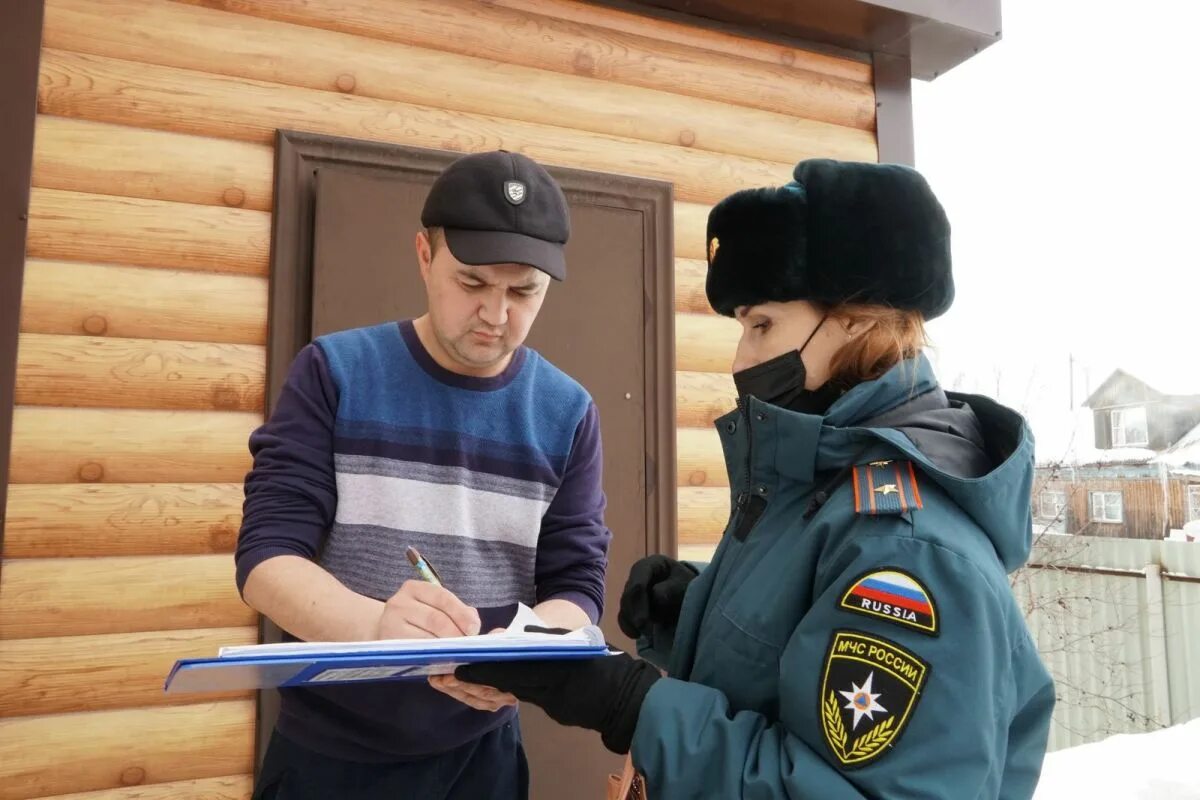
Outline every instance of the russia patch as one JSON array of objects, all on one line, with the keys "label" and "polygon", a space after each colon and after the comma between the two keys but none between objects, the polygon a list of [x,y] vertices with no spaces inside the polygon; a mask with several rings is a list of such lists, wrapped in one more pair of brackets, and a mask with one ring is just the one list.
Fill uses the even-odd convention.
[{"label": "russia patch", "polygon": [[916,629],[928,635],[937,636],[939,630],[936,606],[933,597],[918,579],[906,572],[897,568],[882,568],[868,572],[852,582],[841,598],[840,607],[852,612],[883,619],[893,623]]},{"label": "russia patch", "polygon": [[825,660],[818,707],[818,712],[827,746],[839,765],[844,768],[857,768],[877,759],[891,750],[910,720],[930,671],[926,662],[887,639],[851,630],[834,631]]}]

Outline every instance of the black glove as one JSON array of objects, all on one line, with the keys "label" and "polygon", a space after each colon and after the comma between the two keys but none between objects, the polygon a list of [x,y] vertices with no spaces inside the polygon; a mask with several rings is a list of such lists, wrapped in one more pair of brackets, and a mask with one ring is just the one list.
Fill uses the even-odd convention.
[{"label": "black glove", "polygon": [[682,604],[688,585],[698,575],[697,571],[688,565],[664,555],[652,555],[640,559],[633,566],[621,597],[618,618],[619,628],[628,636],[635,639],[650,633],[652,624],[674,627],[677,622]]},{"label": "black glove", "polygon": [[460,680],[494,687],[540,707],[553,719],[560,724],[599,731],[605,746],[614,753],[623,754],[629,751],[642,704],[647,693],[660,674],[652,665],[620,652],[612,655],[576,660],[484,662],[460,666],[454,673]]}]

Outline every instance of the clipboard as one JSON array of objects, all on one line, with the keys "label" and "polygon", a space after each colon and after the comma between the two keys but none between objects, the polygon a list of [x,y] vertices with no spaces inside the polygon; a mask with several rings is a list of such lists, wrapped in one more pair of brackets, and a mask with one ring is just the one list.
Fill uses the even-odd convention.
[{"label": "clipboard", "polygon": [[165,693],[212,692],[423,679],[427,676],[452,673],[459,665],[487,661],[558,660],[604,657],[610,653],[599,628],[592,626],[565,635],[517,632],[447,639],[395,640],[372,642],[330,643],[287,643],[225,648],[215,657],[178,659],[164,681]]}]

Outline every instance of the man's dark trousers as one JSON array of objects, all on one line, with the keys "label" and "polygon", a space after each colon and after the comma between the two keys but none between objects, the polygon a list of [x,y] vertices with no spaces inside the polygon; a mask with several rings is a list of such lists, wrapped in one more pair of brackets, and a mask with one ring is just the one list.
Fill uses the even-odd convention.
[{"label": "man's dark trousers", "polygon": [[528,768],[521,741],[518,723],[515,719],[450,752],[415,761],[392,763],[362,763],[330,758],[301,747],[275,731],[270,742],[253,800],[447,800],[527,800],[529,781]]}]

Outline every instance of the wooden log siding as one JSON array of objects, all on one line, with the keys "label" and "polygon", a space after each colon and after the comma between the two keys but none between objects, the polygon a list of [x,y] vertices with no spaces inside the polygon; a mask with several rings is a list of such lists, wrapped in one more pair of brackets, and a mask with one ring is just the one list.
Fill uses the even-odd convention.
[{"label": "wooden log siding", "polygon": [[225,777],[176,781],[151,785],[137,785],[113,789],[56,795],[52,800],[245,800],[252,795],[252,777],[248,775],[231,775]]},{"label": "wooden log siding", "polygon": [[673,220],[675,239],[675,253],[677,257],[702,261],[706,261],[707,242],[706,237],[707,219],[712,206],[695,203],[681,202],[677,200],[674,206]]},{"label": "wooden log siding", "polygon": [[171,705],[251,697],[251,691],[200,695],[162,692],[163,681],[177,658],[211,657],[223,646],[258,642],[257,626],[237,627],[7,640],[3,645],[5,656],[0,665],[0,716],[6,717],[116,709],[124,707]]},{"label": "wooden log siding", "polygon": [[732,365],[741,331],[741,325],[732,319],[712,315],[676,314],[676,365],[678,370],[731,375]]},{"label": "wooden log siding", "polygon": [[24,800],[75,792],[251,773],[254,749],[253,700],[236,700],[195,705],[115,710],[65,716],[56,715],[0,719],[0,800]]},{"label": "wooden log siding", "polygon": [[679,503],[679,540],[681,548],[686,547],[696,548],[708,546],[710,549],[723,532],[731,514],[731,495],[728,487],[681,486],[678,491]]},{"label": "wooden log siding", "polygon": [[146,483],[124,484],[18,484],[10,487],[4,544],[6,558],[81,557],[91,556],[228,554],[234,551],[242,514],[243,488],[241,482],[217,484],[188,483],[166,484]]},{"label": "wooden log siding", "polygon": [[245,437],[261,421],[275,129],[289,128],[464,152],[505,147],[553,164],[661,179],[675,184],[680,553],[706,559],[728,519],[729,490],[713,419],[732,406],[730,367],[740,327],[711,313],[704,295],[706,218],[712,204],[737,189],[786,181],[795,160],[809,156],[875,160],[873,76],[869,64],[565,0],[187,0],[47,0],[9,498],[0,596],[0,799],[57,796],[88,800],[249,797],[255,707],[246,699],[164,697],[157,684],[169,659],[253,639],[254,614],[236,596],[231,555],[241,517],[241,481],[250,463]]},{"label": "wooden log siding", "polygon": [[679,428],[677,432],[678,467],[677,482],[678,487],[727,487],[729,483],[720,441],[715,431],[711,429]]},{"label": "wooden log siding", "polygon": [[75,409],[22,406],[15,408],[10,482],[15,483],[151,483],[166,480],[203,483],[224,483],[241,481],[252,464],[246,444],[250,432],[261,423],[261,413],[201,412],[110,409]]},{"label": "wooden log siding", "polygon": [[[511,64],[211,10],[163,3],[159,0],[109,0],[101,7],[88,0],[49,0],[44,46],[270,82],[559,126],[567,118],[574,129],[776,161],[782,151],[801,156],[821,154],[856,160],[873,160],[877,154],[873,132],[746,107],[731,113],[726,102],[693,98],[667,91],[601,82]],[[730,91],[747,88],[732,83]]]},{"label": "wooden log siding", "polygon": [[97,261],[127,265],[266,275],[270,240],[270,214],[265,212],[81,193],[35,187],[31,193],[27,258]]},{"label": "wooden log siding", "polygon": [[47,50],[42,55],[39,106],[44,112],[64,116],[85,116],[107,122],[270,144],[277,128],[304,128],[316,132],[466,152],[502,148],[522,152],[545,163],[566,164],[604,172],[633,173],[676,183],[676,196],[688,201],[713,202],[738,189],[789,181],[792,165],[611,136],[449,110],[150,65],[105,57]]},{"label": "wooden log siding", "polygon": [[[739,38],[717,31],[662,19],[655,22],[654,37],[662,41],[788,67],[794,67],[862,83],[870,83],[873,78],[871,66],[867,61],[854,61],[799,49],[771,42]],[[528,13],[613,30],[640,37],[645,35],[645,16],[568,0],[491,0],[495,5]]]},{"label": "wooden log siding", "polygon": [[32,184],[42,188],[98,194],[120,194],[124,196],[270,211],[272,204],[272,171],[273,149],[266,145],[177,134],[41,114],[38,118]]},{"label": "wooden log siding", "polygon": [[16,382],[16,403],[27,405],[110,408],[259,411],[264,407],[265,351],[264,346],[71,336],[26,333],[19,340]]},{"label": "wooden log siding", "polygon": [[706,260],[687,258],[676,258],[675,267],[675,308],[677,312],[700,314],[714,314],[706,295],[705,286],[707,274],[707,264]]},{"label": "wooden log siding", "polygon": [[479,57],[571,75],[576,74],[620,84],[653,88],[745,107],[776,111],[800,118],[816,119],[872,131],[875,117],[874,90],[867,84],[806,70],[761,63],[709,50],[699,50],[654,38],[652,21],[641,36],[464,0],[398,0],[380,5],[372,0],[317,0],[299,5],[289,0],[188,0],[196,5],[215,6],[263,17]]},{"label": "wooden log siding", "polygon": [[732,377],[727,373],[696,372],[678,371],[676,375],[677,421],[678,426],[710,429],[717,418],[733,410],[736,406],[736,389]]},{"label": "wooden log siding", "polygon": [[256,345],[266,344],[268,280],[262,277],[196,272],[156,267],[145,268],[80,262],[31,259],[26,262],[21,321],[21,333],[66,334]]},{"label": "wooden log siding", "polygon": [[0,576],[0,639],[9,639],[253,625],[256,619],[252,610],[242,603],[233,580],[233,559],[224,554],[200,556],[156,556],[87,558],[17,559],[6,562]]}]

